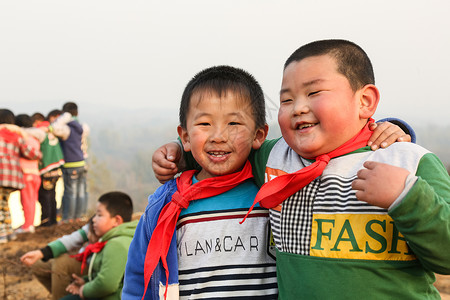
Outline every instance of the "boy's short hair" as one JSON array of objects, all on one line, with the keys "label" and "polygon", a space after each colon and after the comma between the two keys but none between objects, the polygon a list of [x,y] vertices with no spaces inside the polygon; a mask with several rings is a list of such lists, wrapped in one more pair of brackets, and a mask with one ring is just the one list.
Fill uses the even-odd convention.
[{"label": "boy's short hair", "polygon": [[13,113],[13,112],[8,109],[0,109],[0,124],[15,124],[15,117]]},{"label": "boy's short hair", "polygon": [[62,111],[58,109],[53,109],[55,110],[50,111],[48,114],[46,119],[48,120],[52,117],[57,117],[62,114]]},{"label": "boy's short hair", "polygon": [[35,123],[37,121],[41,122],[46,120],[45,119],[45,118],[43,114],[38,112],[37,112],[32,115],[31,116],[32,122]]},{"label": "boy's short hair", "polygon": [[106,208],[106,209],[110,214],[113,217],[117,215],[121,216],[124,222],[128,222],[131,221],[133,212],[133,206],[132,201],[130,196],[125,193],[118,191],[109,192],[104,194],[99,197],[98,202],[102,203]]},{"label": "boy's short hair", "polygon": [[186,86],[182,96],[179,114],[180,123],[181,127],[186,128],[186,119],[189,109],[191,99],[194,94],[198,92],[211,92],[215,93],[220,97],[224,96],[229,91],[236,93],[242,97],[242,99],[248,100],[252,108],[254,120],[257,128],[261,128],[266,124],[264,95],[262,89],[259,84],[253,76],[247,72],[241,69],[229,66],[214,66],[201,71],[192,78]]},{"label": "boy's short hair", "polygon": [[68,102],[64,104],[62,109],[64,113],[65,112],[69,112],[72,116],[77,116],[78,114],[78,109],[77,105],[73,102]]},{"label": "boy's short hair", "polygon": [[15,125],[19,126],[20,127],[29,128],[33,126],[33,121],[31,117],[29,115],[25,114],[20,114],[16,116],[15,121]]},{"label": "boy's short hair", "polygon": [[367,54],[361,47],[350,41],[337,39],[332,39],[330,40],[321,40],[312,42],[302,46],[292,53],[285,63],[284,70],[291,62],[297,62],[309,57],[323,55],[329,55],[336,60],[338,68],[338,72],[347,78],[353,91],[357,91],[358,90],[367,84],[375,84],[375,79],[372,64]]}]

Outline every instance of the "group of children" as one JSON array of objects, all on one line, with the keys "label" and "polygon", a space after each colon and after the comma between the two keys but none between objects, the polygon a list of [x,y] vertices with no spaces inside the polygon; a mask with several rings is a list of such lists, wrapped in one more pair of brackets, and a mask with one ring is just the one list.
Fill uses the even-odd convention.
[{"label": "group of children", "polygon": [[[164,184],[149,197],[149,203],[135,230],[122,244],[113,237],[116,231],[127,230],[134,231],[135,222],[128,222],[100,198],[93,222],[95,233],[100,239],[89,264],[88,279],[76,274],[66,290],[77,298],[119,299],[123,281],[122,299],[214,299],[218,298],[251,299],[346,299],[351,298],[440,299],[439,292],[433,287],[434,273],[450,274],[450,178],[444,166],[434,154],[413,143],[394,143],[398,141],[409,141],[413,132],[407,124],[375,123],[372,118],[380,98],[369,57],[357,44],[343,40],[320,40],[301,46],[287,60],[284,66],[278,119],[283,137],[265,141],[269,129],[265,121],[264,96],[258,82],[246,71],[228,66],[211,67],[196,74],[187,85],[182,96],[180,108],[179,142],[166,144],[156,151],[153,158],[155,175]],[[39,254],[22,257],[24,263],[46,257],[44,249]],[[179,177],[171,179],[177,172],[180,157],[185,167]],[[60,252],[51,244],[46,251],[56,258]],[[114,282],[114,291],[105,288]],[[65,244],[63,252],[71,249]],[[105,193],[105,199],[113,197]]]},{"label": "group of children", "polygon": [[[63,110],[53,110],[45,117],[40,113],[36,113],[31,116],[24,114],[14,115],[12,111],[5,109],[0,109],[0,141],[2,149],[1,156],[2,165],[0,173],[0,177],[2,196],[0,223],[1,225],[0,242],[5,243],[15,238],[17,233],[34,232],[34,223],[36,203],[40,202],[42,208],[40,226],[49,226],[57,223],[56,182],[63,174],[65,186],[62,206],[63,220],[79,218],[86,213],[87,199],[86,195],[85,180],[83,186],[76,182],[78,186],[73,189],[73,170],[80,168],[85,169],[84,163],[85,155],[82,145],[88,133],[77,120],[77,105],[72,102],[68,102],[63,105]],[[20,189],[20,197],[24,215],[24,223],[17,230],[13,231],[11,225],[11,219],[8,207],[8,199],[11,192]]]}]

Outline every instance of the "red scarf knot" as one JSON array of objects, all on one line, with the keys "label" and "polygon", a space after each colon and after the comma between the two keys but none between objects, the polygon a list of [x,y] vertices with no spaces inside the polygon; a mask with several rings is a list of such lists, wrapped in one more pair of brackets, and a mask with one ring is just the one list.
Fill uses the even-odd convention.
[{"label": "red scarf knot", "polygon": [[172,196],[172,202],[177,205],[181,207],[182,208],[186,209],[188,207],[189,203],[188,201],[184,200],[184,199],[179,192],[180,191],[176,191]]},{"label": "red scarf knot", "polygon": [[329,155],[325,154],[318,156],[316,160],[316,161],[325,162],[326,164],[330,161],[331,157],[330,159]]}]

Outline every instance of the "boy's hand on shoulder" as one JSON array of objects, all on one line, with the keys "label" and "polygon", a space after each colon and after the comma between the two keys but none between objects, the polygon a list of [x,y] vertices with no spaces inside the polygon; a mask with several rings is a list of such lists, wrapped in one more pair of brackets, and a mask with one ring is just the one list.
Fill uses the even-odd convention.
[{"label": "boy's hand on shoulder", "polygon": [[391,145],[396,142],[411,142],[411,135],[407,134],[398,126],[389,122],[384,122],[380,123],[373,123],[369,125],[370,130],[373,130],[373,133],[368,142],[368,146],[371,146],[371,150],[375,150],[379,148],[385,148]]},{"label": "boy's hand on shoulder", "polygon": [[405,169],[387,164],[371,161],[366,161],[364,164],[365,169],[362,169],[357,172],[357,179],[353,180],[352,187],[356,192],[356,196],[358,200],[363,201],[375,206],[381,207],[386,209],[396,200],[403,190],[405,186],[406,179],[409,175],[409,171]]},{"label": "boy's hand on shoulder", "polygon": [[162,146],[155,151],[152,157],[152,167],[156,177],[160,183],[164,183],[174,178],[178,171],[178,167],[177,165],[179,161],[181,156],[181,152],[180,147],[177,143],[172,142]]}]

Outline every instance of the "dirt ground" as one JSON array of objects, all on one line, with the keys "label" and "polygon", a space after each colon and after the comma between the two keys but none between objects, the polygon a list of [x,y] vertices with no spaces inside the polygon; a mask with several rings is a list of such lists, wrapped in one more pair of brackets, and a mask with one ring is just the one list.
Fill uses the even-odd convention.
[{"label": "dirt ground", "polygon": [[[7,300],[26,299],[43,300],[51,299],[46,289],[33,277],[29,268],[22,265],[19,259],[23,254],[31,250],[42,248],[49,242],[65,234],[70,233],[82,226],[83,222],[75,222],[77,223],[65,224],[44,228],[37,228],[34,234],[27,233],[19,235],[18,239],[9,243],[0,245],[0,273],[0,300]],[[450,276],[437,275],[437,279],[436,286],[441,293],[442,300],[450,300]]]}]

